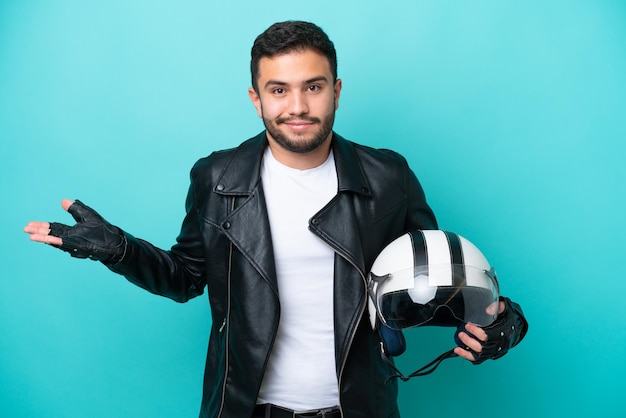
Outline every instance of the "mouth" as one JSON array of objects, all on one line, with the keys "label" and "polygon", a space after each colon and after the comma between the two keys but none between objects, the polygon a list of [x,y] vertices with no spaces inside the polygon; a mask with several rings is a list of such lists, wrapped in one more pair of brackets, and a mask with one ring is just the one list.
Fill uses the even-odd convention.
[{"label": "mouth", "polygon": [[298,121],[294,122],[289,122],[285,123],[289,128],[296,131],[301,130],[305,130],[310,127],[314,125],[314,123],[310,122],[303,122]]},{"label": "mouth", "polygon": [[303,131],[308,129],[313,126],[320,121],[315,118],[310,118],[304,119],[301,118],[297,119],[289,119],[277,120],[277,124],[284,124],[290,129],[294,131]]}]

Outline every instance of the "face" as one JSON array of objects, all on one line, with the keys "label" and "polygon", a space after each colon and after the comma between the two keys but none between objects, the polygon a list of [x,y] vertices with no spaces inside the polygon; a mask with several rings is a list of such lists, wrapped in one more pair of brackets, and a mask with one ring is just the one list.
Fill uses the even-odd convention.
[{"label": "face", "polygon": [[335,111],[338,107],[338,103],[341,87],[341,79],[334,82],[328,59],[322,55],[310,50],[305,50],[261,59],[259,63],[259,76],[257,82],[258,92],[250,87],[249,95],[259,115],[263,119],[271,146],[277,146],[290,153],[304,154],[313,152],[329,142],[331,137]]}]

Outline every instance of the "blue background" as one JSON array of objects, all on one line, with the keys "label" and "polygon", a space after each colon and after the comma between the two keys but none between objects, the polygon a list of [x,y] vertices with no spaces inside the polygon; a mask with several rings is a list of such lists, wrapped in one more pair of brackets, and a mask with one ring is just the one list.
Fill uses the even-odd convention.
[{"label": "blue background", "polygon": [[[248,98],[250,47],[255,36],[276,20],[297,19],[313,20],[326,30],[337,46],[343,89],[335,130],[354,141],[401,151],[419,177],[443,228],[461,233],[480,247],[498,271],[504,293],[521,303],[531,324],[527,340],[501,360],[474,366],[459,359],[446,361],[435,374],[400,385],[403,416],[478,417],[624,416],[623,376],[626,371],[625,280],[620,272],[625,247],[626,5],[623,1],[407,1],[227,2],[190,0],[22,1],[0,0],[0,167],[2,171],[0,313],[0,417],[189,417],[198,415],[210,316],[205,296],[183,306],[144,292],[94,262],[73,260],[53,248],[31,243],[21,229],[30,220],[71,221],[58,205],[62,197],[80,198],[118,226],[167,248],[178,234],[191,164],[211,151],[233,146],[263,129]],[[408,373],[453,345],[452,330],[420,328],[407,332],[410,352],[399,359],[400,367]]]}]

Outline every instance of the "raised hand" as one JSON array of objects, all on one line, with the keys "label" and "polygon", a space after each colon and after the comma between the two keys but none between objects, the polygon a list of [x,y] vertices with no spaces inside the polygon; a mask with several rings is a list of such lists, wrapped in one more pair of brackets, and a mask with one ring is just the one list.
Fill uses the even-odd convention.
[{"label": "raised hand", "polygon": [[126,240],[120,229],[110,224],[95,211],[78,200],[74,202],[65,198],[62,202],[63,208],[72,215],[76,223],[73,227],[64,224],[34,221],[26,225],[24,231],[29,234],[32,241],[40,242],[54,246],[77,258],[88,258],[110,264],[120,261],[123,257],[126,247]]}]

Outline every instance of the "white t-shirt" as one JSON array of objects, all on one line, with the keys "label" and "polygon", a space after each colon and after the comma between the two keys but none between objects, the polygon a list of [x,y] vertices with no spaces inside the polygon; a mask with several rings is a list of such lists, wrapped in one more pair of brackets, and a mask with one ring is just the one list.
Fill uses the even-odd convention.
[{"label": "white t-shirt", "polygon": [[332,152],[323,164],[312,169],[300,170],[288,167],[275,160],[268,146],[265,152],[261,169],[261,177],[269,216],[276,266],[281,310],[279,328],[258,398],[258,403],[270,403],[298,411],[302,411],[339,405],[338,385],[335,362],[333,299],[334,251],[308,229],[309,219],[330,201],[337,194],[337,176]]}]

